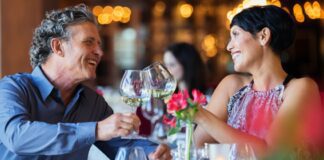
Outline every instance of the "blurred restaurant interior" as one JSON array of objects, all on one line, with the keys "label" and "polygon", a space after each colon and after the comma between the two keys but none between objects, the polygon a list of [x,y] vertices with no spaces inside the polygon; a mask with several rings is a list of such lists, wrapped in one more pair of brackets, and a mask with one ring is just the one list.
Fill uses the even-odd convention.
[{"label": "blurred restaurant interior", "polygon": [[166,47],[175,42],[186,42],[194,44],[199,50],[209,70],[209,85],[214,86],[226,75],[233,72],[232,58],[226,48],[229,37],[229,23],[234,14],[241,9],[254,4],[272,4],[281,6],[295,18],[297,25],[297,34],[295,43],[283,57],[283,64],[287,72],[295,76],[307,75],[316,80],[322,92],[324,91],[324,0],[318,0],[233,0],[133,0],[129,1],[124,0],[6,0],[0,0],[0,9],[1,34],[0,43],[0,77],[19,72],[30,72],[32,69],[29,62],[29,49],[35,27],[39,25],[46,11],[83,3],[89,6],[98,19],[100,32],[103,42],[104,56],[97,70],[97,85],[114,87],[118,86],[123,70],[133,68],[141,68],[155,61],[162,61],[162,56]]}]

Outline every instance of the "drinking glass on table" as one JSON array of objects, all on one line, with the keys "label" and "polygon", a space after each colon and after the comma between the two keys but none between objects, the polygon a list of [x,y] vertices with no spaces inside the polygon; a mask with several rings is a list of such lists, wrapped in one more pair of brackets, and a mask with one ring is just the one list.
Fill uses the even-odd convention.
[{"label": "drinking glass on table", "polygon": [[166,106],[165,108],[165,103],[175,90],[176,88],[176,81],[169,71],[168,71],[164,65],[158,62],[156,62],[143,69],[146,78],[147,86],[149,90],[150,98],[146,99],[143,103],[141,108],[144,116],[151,121],[152,127],[152,133],[150,139],[154,141],[163,143],[167,137],[167,130],[166,132],[167,127],[160,121],[159,121],[165,112]]},{"label": "drinking glass on table", "polygon": [[164,104],[163,100],[155,98],[152,96],[148,99],[144,100],[141,106],[143,116],[149,120],[150,120],[151,124],[152,131],[150,136],[149,138],[150,140],[158,143],[162,143],[162,141],[165,141],[167,137],[166,130],[166,126],[162,125],[164,124],[160,122],[158,122],[162,117],[164,113]]},{"label": "drinking glass on table", "polygon": [[[124,102],[133,108],[131,112],[135,113],[137,107],[138,107],[142,104],[142,100],[148,97],[149,96],[147,88],[145,84],[145,77],[144,73],[140,70],[126,70],[122,78],[120,85],[120,93],[122,97],[123,102]],[[122,138],[129,138],[131,139],[136,138],[140,138],[136,132],[132,132],[129,136]]]},{"label": "drinking glass on table", "polygon": [[144,149],[141,147],[120,147],[115,158],[115,160],[147,160],[147,159]]},{"label": "drinking glass on table", "polygon": [[254,152],[253,148],[248,144],[232,144],[231,148],[230,149],[229,157],[231,157],[228,159],[233,160],[255,160],[257,159]]}]

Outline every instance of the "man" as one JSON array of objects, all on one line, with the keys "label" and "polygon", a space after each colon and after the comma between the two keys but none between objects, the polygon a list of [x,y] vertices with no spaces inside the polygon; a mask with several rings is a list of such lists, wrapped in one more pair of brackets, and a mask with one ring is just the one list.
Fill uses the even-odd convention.
[{"label": "man", "polygon": [[[96,75],[96,68],[103,54],[100,38],[94,17],[84,4],[78,6],[50,12],[35,31],[30,52],[30,60],[34,69],[31,74],[24,73],[8,76],[0,80],[0,159],[86,159],[90,146],[96,142],[98,147],[102,149],[112,160],[119,146],[124,145],[142,145],[148,151],[154,144],[147,141],[130,141],[115,138],[128,135],[133,130],[138,130],[140,123],[139,118],[134,114],[113,114],[112,110],[103,99],[92,90],[80,84],[84,81],[94,79]],[[160,144],[155,151],[148,156],[152,159],[171,159],[169,147]]]}]

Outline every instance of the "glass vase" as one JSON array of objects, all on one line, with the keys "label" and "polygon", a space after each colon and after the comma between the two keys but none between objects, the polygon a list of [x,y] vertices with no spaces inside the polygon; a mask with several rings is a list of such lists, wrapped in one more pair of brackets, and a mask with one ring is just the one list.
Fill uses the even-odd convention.
[{"label": "glass vase", "polygon": [[194,124],[189,122],[186,122],[185,140],[185,153],[184,158],[185,160],[189,160],[193,158],[193,152],[195,151],[195,147],[193,143],[194,142],[193,139]]}]

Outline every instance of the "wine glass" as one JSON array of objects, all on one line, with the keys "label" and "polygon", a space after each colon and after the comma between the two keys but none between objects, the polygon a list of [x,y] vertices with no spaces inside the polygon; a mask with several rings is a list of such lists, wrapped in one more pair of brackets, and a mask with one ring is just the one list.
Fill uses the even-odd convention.
[{"label": "wine glass", "polygon": [[223,144],[215,143],[213,144],[208,144],[208,148],[207,146],[208,152],[208,158],[212,160],[217,159],[224,159],[229,160],[230,158],[230,156],[232,144],[227,144],[221,143]]},{"label": "wine glass", "polygon": [[147,99],[143,100],[141,107],[142,112],[144,117],[150,120],[152,123],[153,124],[163,116],[164,112],[164,101],[160,99],[154,98],[151,94],[149,99]]},{"label": "wine glass", "polygon": [[[120,93],[122,97],[122,100],[127,104],[132,107],[133,114],[136,110],[136,108],[140,106],[142,102],[142,98],[143,100],[149,96],[147,88],[145,84],[145,77],[144,73],[140,70],[126,70],[122,78],[120,85]],[[128,136],[122,138],[129,138],[131,139],[136,138],[140,138],[138,137],[136,132],[132,132],[132,134]]]},{"label": "wine glass", "polygon": [[152,131],[150,139],[156,142],[165,143],[167,136],[166,132],[167,128],[163,123],[159,121],[165,112],[165,102],[176,89],[176,81],[169,71],[168,71],[164,65],[158,62],[156,62],[151,65],[143,69],[144,70],[148,88],[150,92],[150,97],[147,101],[143,102],[142,107],[143,116],[150,120],[152,125]]},{"label": "wine glass", "polygon": [[147,159],[144,149],[141,147],[135,146],[137,147],[120,147],[115,158],[115,160],[147,160]]},{"label": "wine glass", "polygon": [[146,73],[147,80],[149,84],[149,87],[154,98],[157,98],[167,100],[170,95],[175,91],[177,83],[175,79],[172,75],[166,68],[163,64],[159,62],[156,62],[143,69]]},{"label": "wine glass", "polygon": [[151,97],[143,102],[141,107],[142,111],[144,117],[150,120],[152,128],[152,132],[149,138],[150,140],[158,143],[162,143],[167,138],[166,129],[167,131],[166,126],[161,123],[160,122],[156,123],[162,117],[164,113],[164,101],[161,99],[154,98],[151,94]]},{"label": "wine glass", "polygon": [[232,144],[231,149],[230,147],[230,152],[229,157],[230,155],[230,160],[255,160],[257,159],[254,152],[253,148],[248,144]]}]

